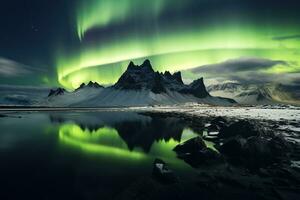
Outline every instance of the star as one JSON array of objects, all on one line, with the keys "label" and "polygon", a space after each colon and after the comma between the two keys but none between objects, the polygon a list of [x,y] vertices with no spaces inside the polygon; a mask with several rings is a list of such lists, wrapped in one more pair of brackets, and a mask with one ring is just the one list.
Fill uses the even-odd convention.
[{"label": "star", "polygon": [[34,32],[38,32],[40,30],[38,28],[33,25],[32,24],[31,28]]}]

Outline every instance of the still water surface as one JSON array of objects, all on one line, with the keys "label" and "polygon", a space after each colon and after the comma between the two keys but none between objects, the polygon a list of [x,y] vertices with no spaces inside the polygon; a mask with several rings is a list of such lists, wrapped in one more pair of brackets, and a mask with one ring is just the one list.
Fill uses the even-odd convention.
[{"label": "still water surface", "polygon": [[179,120],[174,118],[151,117],[131,112],[35,112],[31,113],[15,113],[22,118],[5,117],[0,120],[0,152],[1,166],[0,170],[1,182],[1,199],[22,199],[26,198],[37,199],[111,199],[125,190],[128,186],[141,177],[151,177],[152,165],[155,158],[160,158],[167,162],[172,170],[176,171],[177,176],[182,179],[191,179],[196,173],[194,169],[178,158],[172,150],[177,144],[198,135]]}]

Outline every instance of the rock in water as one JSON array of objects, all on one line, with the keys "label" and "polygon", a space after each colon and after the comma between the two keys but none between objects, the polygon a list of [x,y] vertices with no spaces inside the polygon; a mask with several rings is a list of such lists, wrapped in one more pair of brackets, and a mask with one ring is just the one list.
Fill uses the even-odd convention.
[{"label": "rock in water", "polygon": [[221,156],[215,151],[207,147],[202,138],[200,137],[195,137],[183,143],[178,145],[173,149],[177,154],[178,157],[182,159],[193,167],[197,168],[198,167],[202,165],[209,164],[207,165],[219,163],[221,160]]},{"label": "rock in water", "polygon": [[159,159],[155,159],[154,163],[153,164],[153,169],[152,174],[155,178],[163,183],[174,183],[178,181],[178,180],[173,171],[168,168],[166,163],[163,160]]},{"label": "rock in water", "polygon": [[173,149],[178,155],[183,154],[190,153],[194,153],[207,147],[206,146],[206,145],[201,137],[197,137],[190,139],[183,143],[179,144]]}]

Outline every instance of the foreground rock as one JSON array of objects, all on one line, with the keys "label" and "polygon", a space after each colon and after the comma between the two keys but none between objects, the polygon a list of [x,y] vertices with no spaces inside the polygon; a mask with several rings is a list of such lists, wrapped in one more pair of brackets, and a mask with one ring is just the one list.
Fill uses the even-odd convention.
[{"label": "foreground rock", "polygon": [[163,183],[173,183],[177,182],[177,178],[174,173],[173,171],[168,168],[166,163],[163,160],[159,159],[155,159],[154,163],[153,164],[153,169],[152,173],[153,177],[162,182]]},{"label": "foreground rock", "polygon": [[239,135],[243,137],[258,136],[264,136],[268,133],[266,129],[257,123],[253,122],[254,121],[241,120],[231,124],[228,126],[223,126],[220,131],[219,137],[223,138],[227,138]]},{"label": "foreground rock", "polygon": [[177,154],[178,157],[182,159],[193,167],[197,167],[205,165],[209,165],[219,163],[221,160],[221,156],[215,151],[207,147],[202,138],[200,137],[196,137],[178,145],[173,149]]},{"label": "foreground rock", "polygon": [[272,132],[267,129],[258,123],[257,123],[244,120],[235,122],[227,127],[221,128],[219,136],[222,139],[220,143],[217,148],[221,153],[227,157],[230,162],[237,164],[241,164],[251,168],[255,168],[272,164],[274,163],[287,162],[289,161],[289,155],[291,152],[291,145],[283,137]]},{"label": "foreground rock", "polygon": [[273,138],[269,138],[257,136],[251,136],[253,137],[245,138],[239,137],[231,138],[218,148],[220,152],[228,157],[230,161],[238,164],[242,164],[252,168],[255,168],[268,165],[273,163],[278,162],[288,161],[288,156],[290,151],[289,145],[279,136]]}]

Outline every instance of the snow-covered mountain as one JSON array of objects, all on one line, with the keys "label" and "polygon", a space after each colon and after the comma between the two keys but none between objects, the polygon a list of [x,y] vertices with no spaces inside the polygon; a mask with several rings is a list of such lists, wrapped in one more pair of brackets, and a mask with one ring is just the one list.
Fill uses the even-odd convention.
[{"label": "snow-covered mountain", "polygon": [[277,103],[287,104],[300,105],[300,87],[298,86],[287,85],[279,84],[244,84],[233,82],[227,82],[227,83],[211,85],[206,88],[210,94],[224,97],[228,97],[232,98],[241,104],[248,104],[252,105],[263,104],[279,104]]},{"label": "snow-covered mountain", "polygon": [[203,77],[197,80],[188,85],[185,85],[182,80],[180,71],[173,74],[169,72],[161,73],[154,71],[149,60],[146,60],[142,65],[138,66],[131,62],[126,70],[115,85],[105,88],[96,83],[91,82],[87,85],[83,84],[73,92],[68,92],[61,88],[55,90],[51,90],[48,96],[41,104],[47,106],[59,106],[82,107],[97,107],[120,106],[138,106],[161,105],[179,104],[192,102],[219,105],[231,105],[236,103],[234,100],[227,98],[212,97],[207,91],[203,82]]}]

